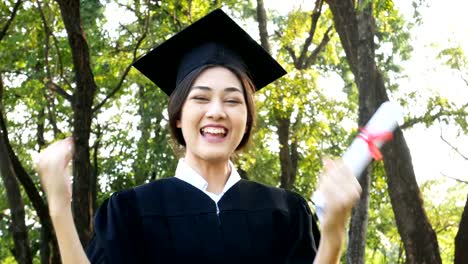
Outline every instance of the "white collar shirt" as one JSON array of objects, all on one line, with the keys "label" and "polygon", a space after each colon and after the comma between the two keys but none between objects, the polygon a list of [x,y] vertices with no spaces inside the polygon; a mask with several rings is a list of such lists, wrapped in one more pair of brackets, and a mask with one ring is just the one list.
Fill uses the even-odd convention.
[{"label": "white collar shirt", "polygon": [[229,177],[221,193],[219,194],[215,194],[207,191],[208,186],[208,182],[198,173],[185,162],[185,159],[181,158],[179,160],[175,174],[175,177],[193,186],[203,192],[207,195],[216,203],[217,211],[219,214],[218,202],[227,191],[241,179],[239,174],[234,166],[230,160],[229,164],[231,171]]}]

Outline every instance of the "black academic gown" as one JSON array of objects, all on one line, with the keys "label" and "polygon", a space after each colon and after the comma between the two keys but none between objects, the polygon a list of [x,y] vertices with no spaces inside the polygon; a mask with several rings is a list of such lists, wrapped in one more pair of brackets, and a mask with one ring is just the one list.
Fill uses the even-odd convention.
[{"label": "black academic gown", "polygon": [[240,180],[226,192],[218,203],[219,215],[214,201],[204,193],[191,185],[177,178],[169,178],[155,181],[145,185],[116,193],[103,203],[95,215],[95,233],[87,249],[87,253],[92,263],[279,263],[312,263],[318,247],[319,233],[315,220],[305,200],[299,194],[245,180]]}]

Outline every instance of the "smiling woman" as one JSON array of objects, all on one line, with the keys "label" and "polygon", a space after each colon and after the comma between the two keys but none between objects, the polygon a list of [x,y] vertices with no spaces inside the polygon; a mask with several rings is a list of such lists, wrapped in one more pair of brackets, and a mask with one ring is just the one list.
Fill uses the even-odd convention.
[{"label": "smiling woman", "polygon": [[[171,95],[168,107],[169,119],[173,121],[170,123],[171,133],[179,145],[186,146],[186,143],[182,131],[178,126],[180,125],[178,121],[181,117],[182,108],[188,96],[192,96],[191,101],[195,100],[199,103],[206,103],[210,102],[211,97],[216,88],[224,89],[227,97],[223,100],[229,105],[235,104],[244,105],[247,111],[247,116],[245,134],[235,150],[239,150],[246,146],[249,140],[255,119],[254,93],[255,91],[254,85],[246,73],[233,66],[224,66],[224,68],[216,67],[216,65],[204,65],[190,72],[180,83]],[[222,88],[223,80],[230,81],[230,86],[229,82]],[[224,75],[218,75],[219,72]],[[204,72],[209,70],[209,73]]]},{"label": "smiling woman", "polygon": [[[212,67],[204,70],[195,80],[182,108],[181,116],[176,119],[176,127],[182,130],[182,135],[186,142],[186,151],[185,156],[186,160],[196,163],[200,163],[204,160],[218,160],[223,161],[228,160],[233,153],[238,147],[243,137],[246,130],[247,118],[247,109],[244,97],[243,87],[236,75],[226,68],[222,67]],[[244,136],[248,138],[249,134]]]},{"label": "smiling woman", "polygon": [[160,180],[115,193],[101,205],[95,216],[94,235],[85,253],[80,246],[73,223],[69,201],[71,197],[65,168],[72,156],[73,141],[69,139],[55,143],[41,153],[38,169],[46,192],[64,263],[95,263],[313,263],[337,263],[344,236],[344,228],[352,207],[359,197],[360,187],[356,180],[341,162],[329,162],[320,184],[320,190],[327,202],[321,233],[305,199],[293,192],[242,179],[230,159],[234,153],[247,145],[255,122],[254,92],[285,74],[284,69],[221,10],[216,10],[179,33],[138,60],[134,66],[170,96],[168,108],[171,132],[176,141],[185,149],[184,158],[180,159],[174,177]]},{"label": "smiling woman", "polygon": [[[240,81],[235,74],[225,67],[216,66],[218,67],[206,67],[194,81],[189,93],[182,108],[181,114],[170,122],[176,122],[176,127],[182,131],[183,138],[186,143],[185,160],[191,167],[198,168],[203,167],[203,164],[208,162],[212,166],[225,166],[235,150],[239,148],[241,142],[244,138],[246,143],[250,135],[251,128],[248,134],[246,133],[248,116],[253,116],[248,110],[244,97],[245,91]],[[222,190],[226,181],[225,177],[220,177],[214,174],[211,181],[214,183],[209,185],[207,191],[214,193],[219,194]],[[207,178],[212,175],[202,173]],[[249,96],[252,96],[252,91],[249,91]]]}]

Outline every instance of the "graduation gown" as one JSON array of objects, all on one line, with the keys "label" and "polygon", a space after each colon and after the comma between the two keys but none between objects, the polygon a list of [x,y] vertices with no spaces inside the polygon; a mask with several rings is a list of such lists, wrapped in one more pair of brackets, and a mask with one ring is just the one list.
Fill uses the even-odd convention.
[{"label": "graduation gown", "polygon": [[318,247],[319,233],[315,220],[305,200],[296,193],[246,180],[240,180],[225,193],[217,204],[203,192],[182,180],[174,177],[158,180],[135,188],[115,193],[101,205],[96,214],[95,219],[94,235],[86,251],[92,263],[276,263],[312,263]]}]

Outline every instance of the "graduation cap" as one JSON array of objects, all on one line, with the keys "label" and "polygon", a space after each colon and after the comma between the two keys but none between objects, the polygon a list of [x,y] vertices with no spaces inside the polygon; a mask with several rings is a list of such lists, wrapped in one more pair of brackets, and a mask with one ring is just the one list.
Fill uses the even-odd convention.
[{"label": "graduation cap", "polygon": [[257,90],[262,88],[287,73],[269,54],[225,13],[221,9],[217,9],[186,28],[149,52],[138,60],[132,65],[152,81],[168,95],[172,93],[178,83],[183,80],[185,76],[198,67],[209,64],[219,65],[236,66],[244,70],[251,79]]}]

